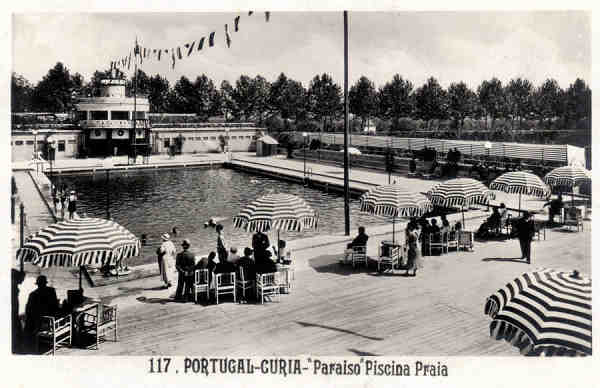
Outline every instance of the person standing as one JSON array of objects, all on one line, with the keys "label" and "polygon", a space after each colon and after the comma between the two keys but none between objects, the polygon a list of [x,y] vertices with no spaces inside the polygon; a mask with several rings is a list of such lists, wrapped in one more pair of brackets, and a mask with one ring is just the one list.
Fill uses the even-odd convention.
[{"label": "person standing", "polygon": [[173,272],[174,262],[176,254],[176,247],[170,239],[170,235],[166,233],[161,236],[162,242],[161,246],[157,250],[159,270],[161,277],[161,279],[164,283],[164,288],[169,288],[172,284],[170,280],[170,276]]},{"label": "person standing", "polygon": [[72,189],[68,198],[68,205],[69,219],[73,219],[73,217],[76,211],[77,203],[77,199],[76,192]]},{"label": "person standing", "polygon": [[178,272],[178,283],[175,296],[175,300],[182,302],[192,300],[192,293],[194,278],[195,261],[193,253],[189,251],[190,243],[188,239],[184,239],[182,243],[183,251],[177,254],[176,259],[176,268]]},{"label": "person standing", "polygon": [[534,223],[529,212],[525,212],[522,218],[519,219],[517,223],[517,232],[520,244],[522,255],[522,259],[526,260],[529,265],[531,262],[531,244],[535,231]]},{"label": "person standing", "polygon": [[268,236],[260,231],[258,231],[253,235],[252,240],[252,248],[254,252],[254,257],[256,262],[257,262],[267,256],[266,252],[270,245],[269,241]]},{"label": "person standing", "polygon": [[224,235],[223,231],[223,227],[222,224],[217,224],[215,228],[215,230],[217,234],[217,252],[218,258],[220,263],[226,263],[227,261],[228,253],[227,246]]},{"label": "person standing", "polygon": [[57,295],[55,289],[47,286],[47,277],[41,274],[36,280],[37,289],[31,292],[28,299],[25,312],[26,316],[25,331],[31,343],[33,344],[36,334],[40,330],[42,323],[42,317],[47,316],[56,316],[59,311],[59,307]]},{"label": "person standing", "polygon": [[[422,268],[422,256],[421,252],[420,241],[419,224],[415,223],[410,225],[407,230],[408,243],[408,247],[409,245],[407,257],[408,257],[406,271],[406,275],[412,276],[416,276],[417,269]],[[413,270],[413,274],[409,275],[409,270]]]}]

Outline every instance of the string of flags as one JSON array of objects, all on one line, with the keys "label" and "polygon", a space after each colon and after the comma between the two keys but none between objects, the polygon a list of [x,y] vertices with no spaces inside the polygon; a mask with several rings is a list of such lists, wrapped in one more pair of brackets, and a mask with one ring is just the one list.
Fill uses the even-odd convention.
[{"label": "string of flags", "polygon": [[[139,64],[142,65],[144,60],[159,60],[169,58],[170,53],[171,65],[173,70],[178,60],[182,60],[184,56],[189,57],[193,54],[202,51],[205,47],[206,35],[199,39],[189,42],[175,48],[153,48],[143,47],[139,45],[136,36],[135,44],[133,51],[133,59],[134,65],[138,63],[139,56]],[[132,63],[132,52],[130,51],[127,55],[123,57],[110,62],[110,69],[130,70]],[[224,36],[227,47],[230,48],[232,42],[232,38],[229,29],[229,24],[224,24]],[[216,31],[212,31],[208,36],[208,47],[212,47],[215,45]],[[240,27],[240,17],[239,15],[234,18],[233,28],[233,32],[238,32]],[[265,21],[269,23],[270,17],[270,12],[264,12],[265,16]],[[252,16],[255,12],[249,11],[247,16]]]}]

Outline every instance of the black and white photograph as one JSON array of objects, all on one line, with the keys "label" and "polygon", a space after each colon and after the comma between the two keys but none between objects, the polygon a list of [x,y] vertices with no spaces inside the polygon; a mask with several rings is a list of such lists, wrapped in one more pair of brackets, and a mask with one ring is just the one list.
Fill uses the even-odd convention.
[{"label": "black and white photograph", "polygon": [[[532,9],[437,8],[413,10],[397,2],[386,8],[298,7],[248,2],[203,8],[202,3],[160,9],[133,2],[126,8],[27,8],[10,10],[5,67],[10,84],[4,109],[11,139],[5,139],[6,183],[10,177],[10,225],[6,229],[11,287],[11,323],[6,343],[8,361],[27,375],[43,365],[38,375],[10,377],[11,386],[58,385],[57,375],[78,374],[68,387],[109,375],[107,384],[154,386],[160,379],[197,384],[235,383],[266,384],[412,385],[449,386],[452,377],[469,377],[481,361],[487,377],[478,376],[478,386],[582,386],[592,361],[592,140],[593,8]],[[88,373],[78,369],[79,363],[92,366]],[[46,382],[42,371],[53,370]]]}]

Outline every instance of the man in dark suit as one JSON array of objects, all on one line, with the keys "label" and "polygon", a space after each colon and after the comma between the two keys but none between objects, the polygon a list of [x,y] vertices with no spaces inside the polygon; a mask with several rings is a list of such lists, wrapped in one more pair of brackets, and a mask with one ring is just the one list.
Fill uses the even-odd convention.
[{"label": "man in dark suit", "polygon": [[184,239],[182,243],[183,251],[177,254],[176,259],[176,268],[178,272],[178,281],[175,299],[182,302],[192,300],[193,296],[193,290],[195,262],[193,253],[189,251],[190,243],[188,239]]},{"label": "man in dark suit", "polygon": [[51,316],[55,317],[59,311],[59,307],[58,300],[55,289],[47,286],[47,277],[41,274],[36,280],[37,289],[30,293],[26,307],[26,319],[25,330],[28,336],[33,337],[40,330],[43,316]]},{"label": "man in dark suit", "polygon": [[252,257],[253,253],[252,249],[247,246],[244,250],[244,256],[240,258],[237,262],[237,266],[243,270],[245,280],[254,280],[256,276],[255,262]]},{"label": "man in dark suit", "polygon": [[347,245],[347,248],[350,249],[359,246],[366,246],[368,241],[369,236],[365,234],[365,228],[361,225],[358,229],[358,234],[352,242]]},{"label": "man in dark suit", "polygon": [[522,259],[526,259],[528,264],[532,263],[531,262],[531,244],[535,231],[534,223],[529,212],[525,212],[522,218],[519,219],[517,223],[517,232],[520,244],[522,255]]},{"label": "man in dark suit", "polygon": [[254,255],[257,263],[260,257],[260,260],[266,256],[266,252],[270,245],[269,241],[268,236],[260,231],[259,231],[253,235],[252,242],[252,248],[254,251]]}]

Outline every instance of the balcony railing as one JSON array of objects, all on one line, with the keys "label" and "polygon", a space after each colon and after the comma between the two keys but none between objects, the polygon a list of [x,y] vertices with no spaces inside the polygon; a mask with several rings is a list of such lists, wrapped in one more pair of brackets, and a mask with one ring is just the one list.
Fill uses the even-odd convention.
[{"label": "balcony railing", "polygon": [[[80,120],[79,125],[83,128],[133,128],[133,120]],[[150,128],[150,121],[147,119],[137,119],[136,122],[136,128]]]}]

